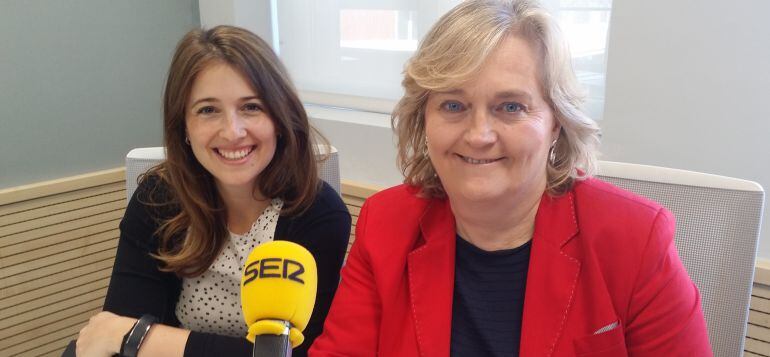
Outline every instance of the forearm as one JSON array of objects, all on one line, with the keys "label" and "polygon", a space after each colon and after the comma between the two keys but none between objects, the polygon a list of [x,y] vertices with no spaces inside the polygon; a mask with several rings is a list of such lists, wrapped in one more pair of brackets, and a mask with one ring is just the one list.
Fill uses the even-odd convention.
[{"label": "forearm", "polygon": [[[89,319],[88,324],[81,329],[77,341],[77,356],[111,356],[121,351],[124,336],[136,325],[138,319],[121,316],[108,312],[100,312]],[[183,356],[190,331],[156,323],[148,331],[139,349],[138,357],[168,356],[179,357]]]},{"label": "forearm", "polygon": [[138,353],[138,357],[163,357],[167,356],[172,357],[183,356],[185,348],[190,332],[189,330],[169,326],[160,324],[155,324],[149,331]]}]

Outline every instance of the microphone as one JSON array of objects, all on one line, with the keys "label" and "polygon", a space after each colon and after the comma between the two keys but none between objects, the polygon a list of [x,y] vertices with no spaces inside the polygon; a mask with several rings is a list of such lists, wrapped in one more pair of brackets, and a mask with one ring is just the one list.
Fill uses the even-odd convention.
[{"label": "microphone", "polygon": [[300,245],[289,241],[272,241],[260,245],[253,249],[246,260],[241,281],[241,299],[244,318],[248,328],[247,339],[254,343],[253,357],[290,357],[292,348],[301,344],[305,340],[302,332],[307,325],[314,307],[317,289],[317,270],[315,260],[310,252]]}]

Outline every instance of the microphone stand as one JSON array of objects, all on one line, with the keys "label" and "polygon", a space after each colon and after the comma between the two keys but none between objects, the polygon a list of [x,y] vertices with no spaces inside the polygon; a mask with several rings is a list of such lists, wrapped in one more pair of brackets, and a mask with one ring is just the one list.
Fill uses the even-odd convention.
[{"label": "microphone stand", "polygon": [[252,357],[292,357],[292,346],[289,337],[290,323],[287,321],[281,321],[285,327],[280,335],[267,334],[257,335],[255,337]]}]

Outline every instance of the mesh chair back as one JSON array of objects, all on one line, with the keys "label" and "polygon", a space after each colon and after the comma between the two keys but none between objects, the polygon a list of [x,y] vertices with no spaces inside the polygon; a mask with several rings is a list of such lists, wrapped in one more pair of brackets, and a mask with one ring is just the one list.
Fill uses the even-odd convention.
[{"label": "mesh chair back", "polygon": [[598,177],[615,185],[653,200],[668,208],[675,216],[677,221],[675,242],[682,260],[694,282],[701,292],[702,302],[714,356],[738,356],[743,354],[756,253],[761,223],[764,198],[763,188],[758,183],[737,179],[687,171],[640,165],[611,162],[601,162]]},{"label": "mesh chair back", "polygon": [[[163,147],[147,147],[145,148],[136,148],[130,151],[126,157],[126,188],[127,198],[130,199],[137,187],[137,183],[138,177],[152,167],[162,162],[165,158],[165,152]],[[326,159],[318,164],[320,178],[326,182],[340,194],[341,191],[338,151],[332,146],[329,153],[325,153],[325,146],[318,144],[318,149],[319,155],[328,155]]]}]

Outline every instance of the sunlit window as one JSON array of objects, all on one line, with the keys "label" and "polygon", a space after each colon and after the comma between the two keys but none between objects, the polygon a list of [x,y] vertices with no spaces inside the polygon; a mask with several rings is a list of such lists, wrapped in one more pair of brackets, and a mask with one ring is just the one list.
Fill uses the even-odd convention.
[{"label": "sunlit window", "polygon": [[[402,95],[401,82],[404,63],[416,49],[420,40],[440,16],[460,2],[460,0],[404,0],[400,1],[368,0],[344,0],[330,1],[282,0],[277,2],[278,23],[273,25],[279,34],[279,51],[299,89],[306,93],[323,93],[336,95],[375,98],[395,101]],[[593,117],[599,119],[602,113],[604,100],[606,46],[611,0],[545,0],[544,4],[558,20],[570,43],[575,71],[589,94],[585,110]],[[364,105],[356,109],[369,109]]]},{"label": "sunlit window", "polygon": [[405,51],[412,52],[416,50],[418,44],[413,21],[415,13],[410,11],[406,12],[400,12],[396,10],[371,10],[341,9],[340,14],[340,48],[368,49],[388,51]]},{"label": "sunlit window", "polygon": [[594,118],[600,119],[603,111],[605,92],[606,55],[607,37],[611,7],[611,0],[562,0],[557,2],[557,7],[550,4],[549,9],[556,17],[563,32],[569,41],[573,62],[573,67],[579,80],[587,91],[588,96],[585,106],[585,111]]}]

